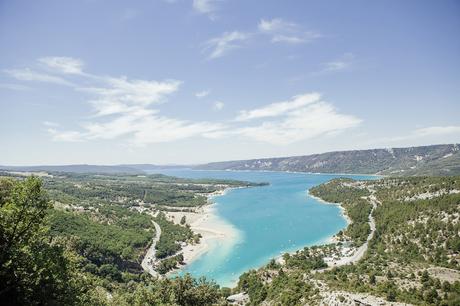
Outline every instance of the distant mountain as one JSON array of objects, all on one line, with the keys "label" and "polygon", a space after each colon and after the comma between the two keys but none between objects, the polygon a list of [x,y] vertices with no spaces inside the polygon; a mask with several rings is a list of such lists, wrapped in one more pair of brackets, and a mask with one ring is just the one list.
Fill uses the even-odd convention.
[{"label": "distant mountain", "polygon": [[127,164],[123,165],[119,165],[122,166],[127,167],[139,170],[140,171],[151,171],[169,169],[176,169],[191,168],[191,166],[179,165],[164,165],[146,164]]},{"label": "distant mountain", "polygon": [[194,169],[209,170],[258,170],[289,171],[319,173],[352,173],[394,175],[460,175],[460,147],[456,144],[449,144],[445,145],[437,145],[401,148],[342,151],[302,156],[274,158],[269,158],[246,160],[217,162],[195,166]]},{"label": "distant mountain", "polygon": [[0,170],[9,171],[27,171],[34,172],[39,171],[54,172],[124,174],[143,174],[147,171],[153,171],[161,169],[168,169],[189,168],[203,170],[230,170],[287,171],[321,173],[352,173],[411,176],[416,175],[460,175],[460,146],[456,144],[448,144],[444,145],[437,145],[401,148],[374,149],[368,150],[341,151],[301,156],[244,160],[217,162],[192,166],[172,165],[135,164],[111,165],[107,166],[101,165],[86,165],[88,164],[53,166],[49,165],[41,166],[0,166]]},{"label": "distant mountain", "polygon": [[104,165],[91,165],[81,164],[79,165],[72,165],[52,166],[48,165],[42,166],[0,166],[0,170],[11,171],[19,171],[23,172],[25,171],[34,172],[38,171],[55,172],[87,173],[95,173],[114,174],[118,173],[129,174],[139,174],[144,172],[136,168],[124,165],[102,166]]}]

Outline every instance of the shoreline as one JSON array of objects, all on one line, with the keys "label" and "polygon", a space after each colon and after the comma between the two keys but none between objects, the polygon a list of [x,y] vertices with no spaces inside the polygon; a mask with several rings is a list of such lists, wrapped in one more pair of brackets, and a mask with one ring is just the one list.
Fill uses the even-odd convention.
[{"label": "shoreline", "polygon": [[[323,205],[330,205],[337,206],[341,211],[341,215],[345,220],[347,224],[346,225],[345,230],[352,222],[351,220],[346,213],[346,211],[341,204],[342,203],[334,203],[328,202],[320,198],[313,195],[309,192],[309,188],[306,191],[308,197],[310,197],[318,202]],[[309,246],[320,246],[335,243],[339,242],[338,241],[336,237],[338,233],[338,232],[336,234],[320,240],[318,242],[311,245]],[[284,261],[283,256],[285,253],[294,254],[298,251],[301,250],[306,247],[310,247],[307,245],[303,246],[303,247],[290,252],[283,252],[281,253],[277,256],[273,258],[277,263],[279,263],[283,264]]]},{"label": "shoreline", "polygon": [[[200,242],[197,244],[186,244],[178,254],[184,255],[183,264],[176,269],[168,272],[165,276],[173,276],[182,271],[191,264],[205,254],[211,249],[211,242],[217,239],[221,241],[236,240],[240,236],[237,229],[232,225],[228,223],[217,215],[215,209],[216,202],[214,201],[214,197],[223,196],[233,189],[246,188],[248,187],[229,187],[222,190],[217,191],[211,194],[207,195],[208,204],[204,205],[194,212],[167,212],[168,217],[173,219],[173,222],[178,222],[185,215],[187,222],[194,233],[201,234]],[[341,211],[341,215],[346,221],[345,229],[352,223],[351,219],[347,216],[345,208],[339,203],[331,203],[313,195],[307,190],[307,196],[310,197],[323,205],[333,205],[338,207]],[[312,245],[324,245],[338,242],[336,237],[337,233],[329,237],[323,239]],[[273,258],[278,262],[282,259],[284,252]],[[300,248],[288,253],[294,253],[304,248],[305,246],[300,247]]]},{"label": "shoreline", "polygon": [[217,215],[214,198],[216,197],[225,195],[229,191],[233,189],[246,188],[244,187],[229,187],[222,190],[217,191],[211,194],[207,195],[208,204],[201,207],[195,212],[166,212],[167,216],[175,222],[179,220],[184,216],[186,217],[186,222],[194,233],[201,235],[200,242],[196,244],[188,244],[182,247],[182,250],[177,254],[182,254],[184,257],[183,264],[177,268],[167,273],[168,276],[173,275],[184,269],[209,251],[212,246],[212,242],[216,240],[223,241],[234,241],[238,239],[240,235],[238,231],[233,225],[222,219]]},{"label": "shoreline", "polygon": [[[348,227],[352,222],[348,215],[347,216],[345,208],[342,205],[342,203],[334,203],[328,202],[322,199],[311,194],[307,188],[307,196],[308,196],[321,203],[321,204],[328,205],[332,205],[336,206],[341,210],[341,214],[344,219],[346,220],[347,226]],[[330,240],[334,238],[335,235],[331,237]]]},{"label": "shoreline", "polygon": [[283,173],[303,174],[316,175],[333,175],[354,176],[367,176],[384,178],[390,176],[388,175],[380,174],[376,174],[354,173],[342,173],[314,172],[309,172],[291,171],[285,170],[287,171],[279,170],[257,170],[243,169],[245,170],[237,169],[239,170],[233,169],[203,169],[185,168],[181,168],[184,169],[195,171],[214,171],[219,172],[217,171],[236,172],[262,172]]},{"label": "shoreline", "polygon": [[[195,234],[201,234],[200,242],[197,244],[186,244],[178,254],[182,254],[184,257],[183,264],[179,265],[177,269],[170,271],[166,274],[167,277],[176,276],[195,261],[212,249],[212,242],[217,240],[220,242],[224,241],[229,242],[237,240],[240,234],[235,227],[219,217],[216,212],[216,203],[214,199],[216,197],[226,195],[231,189],[247,188],[249,187],[230,187],[217,191],[207,195],[208,204],[199,208],[194,212],[167,212],[167,216],[176,224],[184,215],[186,218],[186,222]],[[307,196],[324,205],[333,205],[338,207],[341,212],[341,216],[346,220],[346,229],[352,222],[348,216],[344,207],[339,203],[331,203],[313,195],[307,190]],[[333,235],[322,239],[313,244],[319,246],[338,242],[337,236],[338,232]],[[282,257],[286,251],[272,258],[278,262],[283,261]],[[295,250],[287,253],[294,253],[302,249],[307,246],[302,246]],[[284,171],[256,171],[259,172],[286,172]],[[246,171],[244,170],[234,170],[237,171]]]}]

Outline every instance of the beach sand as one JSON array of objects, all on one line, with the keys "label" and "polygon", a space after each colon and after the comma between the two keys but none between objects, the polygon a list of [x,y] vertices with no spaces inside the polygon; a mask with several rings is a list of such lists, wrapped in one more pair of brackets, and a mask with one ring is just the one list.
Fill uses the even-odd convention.
[{"label": "beach sand", "polygon": [[210,250],[210,241],[217,239],[230,242],[239,238],[239,232],[235,227],[219,217],[216,212],[214,197],[217,196],[223,195],[231,188],[216,192],[208,196],[208,200],[209,204],[198,209],[194,212],[166,212],[167,216],[175,223],[179,223],[183,216],[185,216],[187,225],[189,224],[193,232],[201,234],[200,244],[188,244],[183,247],[181,252],[184,257],[184,261],[185,265],[188,265],[201,256]]}]

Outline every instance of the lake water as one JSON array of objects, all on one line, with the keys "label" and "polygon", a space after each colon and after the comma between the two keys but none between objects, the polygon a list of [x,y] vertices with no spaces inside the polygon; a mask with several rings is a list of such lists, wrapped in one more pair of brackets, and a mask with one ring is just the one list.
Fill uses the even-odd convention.
[{"label": "lake water", "polygon": [[352,175],[313,174],[278,172],[241,171],[204,171],[175,169],[173,170],[161,170],[153,172],[186,178],[202,178],[231,179],[255,182],[269,182],[269,186],[239,189],[235,189],[222,196],[214,198],[217,217],[234,226],[239,234],[236,240],[230,241],[213,241],[210,250],[184,269],[183,273],[187,272],[196,277],[205,276],[209,279],[213,279],[222,286],[235,286],[239,276],[250,269],[260,267],[268,263],[270,259],[278,256],[283,253],[297,250],[307,246],[324,243],[332,236],[347,226],[338,206],[322,204],[307,195],[307,189],[337,177],[349,177],[357,179],[372,179],[368,176]]}]

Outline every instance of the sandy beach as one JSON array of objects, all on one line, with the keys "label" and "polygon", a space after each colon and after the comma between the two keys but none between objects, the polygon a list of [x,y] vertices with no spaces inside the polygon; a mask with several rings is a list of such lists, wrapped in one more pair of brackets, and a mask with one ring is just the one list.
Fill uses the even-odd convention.
[{"label": "sandy beach", "polygon": [[219,239],[223,241],[233,241],[238,239],[239,235],[238,231],[235,227],[219,217],[216,213],[216,209],[214,201],[214,197],[223,195],[232,188],[227,188],[227,189],[208,195],[208,200],[209,204],[198,209],[194,212],[166,212],[167,216],[175,223],[179,223],[183,216],[185,216],[187,225],[189,224],[193,232],[201,234],[200,244],[188,244],[183,247],[181,252],[184,257],[184,261],[185,265],[188,265],[205,253],[210,249],[210,243],[212,240]]}]

